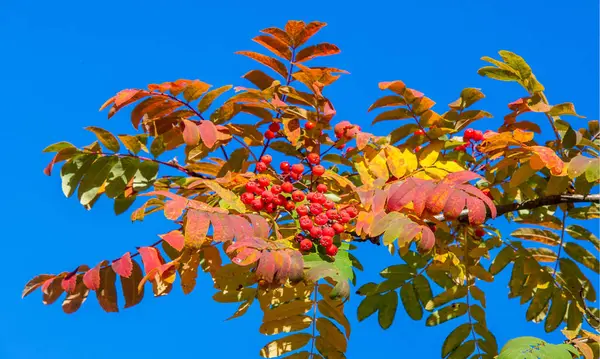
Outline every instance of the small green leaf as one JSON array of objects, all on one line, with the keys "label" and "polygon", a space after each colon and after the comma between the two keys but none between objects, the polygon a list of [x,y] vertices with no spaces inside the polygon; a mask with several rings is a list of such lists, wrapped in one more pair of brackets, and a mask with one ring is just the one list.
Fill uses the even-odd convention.
[{"label": "small green leaf", "polygon": [[359,305],[357,310],[358,316],[358,321],[362,321],[367,318],[373,314],[378,310],[381,297],[378,293],[377,295],[371,295],[366,297]]},{"label": "small green leaf", "polygon": [[96,155],[90,154],[83,154],[83,155],[74,157],[63,165],[61,169],[62,190],[65,196],[70,197],[74,193],[82,178],[88,170],[97,157]]},{"label": "small green leaf", "polygon": [[600,250],[600,241],[593,233],[581,226],[577,225],[568,225],[565,230],[572,238],[579,240],[586,240],[594,244],[595,247]]},{"label": "small green leaf", "polygon": [[376,116],[372,123],[373,124],[384,121],[395,120],[402,120],[406,119],[413,118],[413,114],[409,110],[405,108],[398,108],[391,110],[385,111]]},{"label": "small green leaf", "polygon": [[388,329],[393,322],[396,313],[398,302],[398,294],[394,291],[390,291],[382,296],[378,304],[379,308],[378,319],[379,325],[384,329]]},{"label": "small green leaf", "polygon": [[115,198],[123,193],[127,185],[136,173],[139,167],[140,163],[139,159],[131,157],[118,158],[118,161],[111,170],[106,181],[105,192],[108,198]]},{"label": "small green leaf", "polygon": [[406,312],[412,320],[420,320],[423,315],[423,311],[421,306],[418,300],[416,292],[414,286],[410,283],[406,283],[400,290],[400,296],[404,307]]},{"label": "small green leaf", "polygon": [[135,196],[130,196],[132,197],[119,197],[115,198],[114,205],[114,211],[116,215],[122,214],[123,213],[129,209],[133,203],[134,203],[136,198]]},{"label": "small green leaf", "polygon": [[75,148],[75,146],[68,142],[62,141],[61,141],[48,146],[43,150],[43,152],[48,153],[54,152],[58,152],[66,148]]},{"label": "small green leaf", "polygon": [[506,246],[500,250],[496,256],[493,260],[490,266],[489,271],[493,276],[501,272],[515,257],[514,250],[510,247]]},{"label": "small green leaf", "polygon": [[99,158],[89,167],[81,181],[78,191],[78,197],[82,205],[89,205],[98,193],[100,188],[105,181],[114,165],[117,163],[117,157],[111,156],[105,156]]},{"label": "small green leaf", "polygon": [[138,191],[146,189],[152,185],[157,176],[159,168],[159,164],[155,162],[151,161],[142,161],[139,166],[138,170],[134,177],[133,184],[133,188]]},{"label": "small green leaf", "polygon": [[471,332],[471,328],[469,324],[465,322],[465,324],[460,325],[451,332],[446,338],[442,346],[442,357],[446,357],[448,355],[461,345],[462,342],[468,337]]},{"label": "small green leaf", "polygon": [[548,113],[549,115],[553,116],[570,115],[574,116],[581,117],[576,113],[574,105],[571,103],[561,103],[563,104],[554,105]]},{"label": "small green leaf", "polygon": [[166,148],[165,144],[163,140],[163,136],[159,135],[154,138],[151,144],[150,151],[150,152],[155,158],[159,156],[163,153],[165,152]]},{"label": "small green leaf", "polygon": [[520,81],[520,76],[511,71],[499,68],[488,66],[479,69],[478,72],[479,75],[488,77],[494,79],[504,81]]},{"label": "small green leaf", "polygon": [[115,136],[108,131],[98,127],[92,126],[87,126],[86,130],[93,132],[101,143],[108,149],[114,152],[118,152],[120,148],[119,142]]},{"label": "small green leaf", "polygon": [[568,301],[565,295],[559,290],[555,290],[552,296],[552,300],[549,311],[544,324],[544,328],[547,333],[554,331],[562,322],[565,316],[567,309]]},{"label": "small green leaf", "polygon": [[600,273],[600,264],[598,258],[586,249],[576,243],[572,242],[569,242],[564,244],[565,251],[571,258],[597,273]]},{"label": "small green leaf", "polygon": [[465,303],[454,303],[439,310],[434,312],[427,318],[426,323],[427,326],[435,326],[459,317],[467,313],[468,307]]},{"label": "small green leaf", "polygon": [[535,319],[546,307],[552,295],[554,287],[549,285],[547,288],[537,288],[537,289],[529,306],[526,313],[526,320],[531,321]]}]

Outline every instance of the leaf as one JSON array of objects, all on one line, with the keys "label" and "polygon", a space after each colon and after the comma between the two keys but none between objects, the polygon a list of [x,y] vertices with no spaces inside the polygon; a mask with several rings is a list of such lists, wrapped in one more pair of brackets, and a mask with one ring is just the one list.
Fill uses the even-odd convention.
[{"label": "leaf", "polygon": [[381,295],[378,294],[374,295],[369,295],[363,299],[363,300],[359,305],[357,310],[358,320],[362,321],[370,316],[376,312],[379,308],[379,302],[381,298]]},{"label": "leaf", "polygon": [[286,43],[282,41],[275,37],[261,35],[254,38],[252,40],[263,46],[272,52],[276,55],[289,61],[292,57],[292,54]]},{"label": "leaf", "polygon": [[471,328],[469,324],[465,322],[465,324],[460,325],[453,330],[446,338],[442,346],[442,357],[445,357],[451,353],[462,344],[463,341],[468,337],[471,332]]},{"label": "leaf", "polygon": [[75,149],[75,146],[68,142],[63,141],[52,144],[46,147],[42,152],[46,153],[55,152],[59,152],[63,150],[68,148],[72,148]]},{"label": "leaf", "polygon": [[563,246],[566,253],[572,258],[576,261],[582,264],[596,273],[600,273],[600,263],[597,257],[586,249],[578,244],[573,242],[566,242]]},{"label": "leaf", "polygon": [[394,144],[408,136],[414,133],[420,127],[413,123],[408,123],[392,131],[389,136],[390,136],[390,144]]},{"label": "leaf", "polygon": [[44,283],[45,282],[54,278],[55,277],[54,275],[46,274],[42,274],[36,276],[29,281],[27,283],[24,288],[22,292],[22,298],[25,298],[27,296],[39,287],[41,287]]},{"label": "leaf", "polygon": [[[465,359],[469,357],[475,350],[476,346],[475,341],[471,340],[469,340],[462,345],[451,354],[447,359]],[[479,356],[482,357],[484,356]]]},{"label": "leaf", "polygon": [[560,242],[560,237],[555,233],[551,231],[547,230],[530,228],[521,228],[512,232],[511,235],[512,236],[526,240],[532,241],[549,245],[556,245]]},{"label": "leaf", "polygon": [[198,127],[201,138],[203,142],[208,148],[212,148],[216,142],[218,137],[218,131],[216,127],[212,122],[208,121],[201,121]]},{"label": "leaf", "polygon": [[272,69],[279,74],[285,79],[287,78],[288,72],[285,65],[278,60],[274,58],[260,54],[255,52],[245,51],[239,51],[235,53],[237,54],[244,55]]},{"label": "leaf", "polygon": [[205,111],[211,106],[215,99],[216,99],[220,96],[225,92],[230,90],[232,87],[232,85],[226,85],[210,91],[203,96],[203,97],[199,102],[197,108],[200,113],[204,112]]},{"label": "leaf", "polygon": [[546,307],[552,295],[553,288],[554,287],[550,286],[546,288],[537,288],[537,289],[529,306],[526,313],[526,320],[531,321],[535,319]]},{"label": "leaf", "polygon": [[384,121],[393,120],[400,120],[413,118],[412,113],[408,109],[404,108],[398,108],[396,109],[390,110],[383,112],[376,116],[372,123],[373,124]]},{"label": "leaf", "polygon": [[561,103],[563,104],[554,105],[547,113],[552,116],[570,115],[578,117],[582,117],[584,116],[580,116],[576,113],[574,105],[571,103]]},{"label": "leaf", "polygon": [[138,170],[140,163],[139,159],[130,157],[122,157],[124,158],[119,158],[111,170],[106,180],[105,193],[109,198],[115,198],[123,194],[126,188]]},{"label": "leaf", "polygon": [[378,108],[396,106],[403,106],[407,104],[403,98],[404,97],[393,95],[389,95],[378,99],[369,107],[368,112]]},{"label": "leaf", "polygon": [[133,268],[133,264],[130,253],[127,252],[117,260],[114,261],[110,264],[115,273],[123,277],[127,278],[131,276]]},{"label": "leaf", "polygon": [[421,306],[417,297],[417,293],[413,284],[411,283],[405,283],[400,290],[400,296],[401,300],[406,312],[412,320],[419,320],[423,317],[423,312]]},{"label": "leaf", "polygon": [[118,137],[124,145],[128,151],[129,151],[134,154],[137,154],[141,149],[142,144],[136,136],[124,135],[118,135]]},{"label": "leaf", "polygon": [[439,141],[436,141],[425,147],[418,153],[419,163],[422,167],[429,167],[433,165],[437,160],[439,156],[441,150],[443,146],[443,142]]},{"label": "leaf", "polygon": [[265,335],[273,335],[292,332],[300,331],[309,327],[312,323],[312,319],[310,316],[302,315],[297,315],[295,316],[289,317],[281,319],[278,319],[266,322],[263,322],[259,329],[259,332]]},{"label": "leaf", "polygon": [[82,179],[78,191],[78,197],[82,205],[89,205],[99,192],[100,188],[104,183],[113,167],[117,162],[117,157],[109,156],[111,157],[99,157],[89,168]]},{"label": "leaf", "polygon": [[581,226],[577,225],[568,225],[565,230],[572,238],[579,240],[586,240],[592,243],[596,248],[600,250],[600,241],[593,233]]},{"label": "leaf", "polygon": [[322,317],[316,319],[316,329],[320,332],[320,337],[324,339],[329,345],[333,347],[337,350],[341,352],[346,352],[347,348],[347,341],[343,334],[338,327],[327,318]]},{"label": "leaf", "polygon": [[165,241],[171,246],[178,251],[180,251],[184,248],[185,240],[185,239],[182,233],[178,230],[174,230],[166,234],[158,236],[161,238]]},{"label": "leaf", "polygon": [[520,166],[513,174],[510,181],[510,187],[515,188],[530,179],[535,174],[536,170],[532,169],[529,163],[525,163]]},{"label": "leaf", "polygon": [[468,295],[468,288],[462,285],[458,285],[453,287],[452,287],[434,297],[430,302],[426,303],[425,308],[427,310],[432,310],[437,307],[444,305],[454,300],[462,298]]},{"label": "leaf", "polygon": [[182,121],[184,125],[183,136],[184,142],[189,146],[194,146],[198,144],[200,140],[200,135],[199,126],[193,122],[189,120],[183,119]]},{"label": "leaf", "polygon": [[398,296],[395,291],[391,291],[381,296],[379,303],[379,307],[378,320],[380,327],[384,329],[388,329],[393,322],[396,313],[398,302]]},{"label": "leaf", "polygon": [[84,155],[73,158],[63,165],[61,169],[62,191],[66,197],[70,197],[74,193],[82,178],[96,159],[96,155],[90,155]]},{"label": "leaf", "polygon": [[445,322],[459,317],[467,313],[468,306],[464,303],[454,303],[439,310],[432,313],[426,320],[426,326],[433,326],[441,324]]},{"label": "leaf", "polygon": [[317,306],[319,312],[323,315],[329,318],[336,320],[336,322],[343,326],[345,330],[346,334],[346,338],[349,338],[351,333],[351,328],[350,323],[345,315],[344,316],[343,307],[338,306],[334,307],[324,300],[319,300]]},{"label": "leaf", "polygon": [[478,74],[482,76],[486,76],[493,79],[504,81],[520,81],[520,76],[511,71],[499,68],[487,66],[479,69]]},{"label": "leaf", "polygon": [[78,280],[75,290],[70,293],[68,293],[62,304],[62,308],[64,312],[68,314],[72,314],[80,308],[82,304],[87,298],[89,291],[85,286],[81,280]]},{"label": "leaf", "polygon": [[522,79],[527,79],[533,74],[530,67],[525,61],[522,57],[512,52],[504,50],[500,50],[499,53],[503,60],[512,68],[517,71]]},{"label": "leaf", "polygon": [[340,53],[339,49],[336,45],[328,43],[322,43],[320,44],[314,45],[306,47],[298,52],[295,57],[295,62],[299,63],[310,60],[316,57],[327,56],[334,55]]},{"label": "leaf", "polygon": [[93,290],[98,290],[100,287],[101,282],[100,273],[100,268],[102,263],[89,270],[84,274],[82,279],[84,284],[88,289]]},{"label": "leaf", "polygon": [[260,350],[260,356],[264,358],[275,358],[280,356],[286,353],[296,350],[304,346],[311,340],[312,336],[306,333],[296,333],[273,341],[269,343],[264,347]]},{"label": "leaf", "polygon": [[191,102],[196,100],[202,96],[212,86],[210,85],[198,80],[195,80],[188,84],[185,88],[183,92],[183,97],[187,102]]},{"label": "leaf", "polygon": [[552,301],[545,321],[544,328],[547,333],[554,331],[562,322],[567,310],[568,301],[565,295],[559,290],[555,290],[552,297]]},{"label": "leaf", "polygon": [[125,298],[125,303],[124,308],[128,308],[137,305],[143,298],[144,294],[144,290],[143,286],[138,290],[139,284],[144,276],[141,268],[139,264],[135,261],[131,261],[131,275],[127,277],[122,276],[121,279],[122,291]]},{"label": "leaf", "polygon": [[84,129],[92,132],[96,135],[98,139],[105,147],[111,151],[116,152],[120,151],[120,146],[118,140],[114,135],[107,131],[101,128],[92,126],[89,126]]},{"label": "leaf", "polygon": [[117,293],[115,285],[116,275],[114,271],[109,268],[103,268],[100,272],[100,288],[96,291],[97,299],[101,307],[107,312],[118,312]]}]

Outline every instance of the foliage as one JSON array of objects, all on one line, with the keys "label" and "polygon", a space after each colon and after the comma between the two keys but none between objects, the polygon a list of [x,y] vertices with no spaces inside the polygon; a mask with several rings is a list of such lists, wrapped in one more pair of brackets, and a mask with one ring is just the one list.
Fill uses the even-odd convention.
[{"label": "foliage", "polygon": [[[398,253],[398,263],[381,270],[382,282],[362,284],[355,293],[363,299],[358,309],[359,321],[376,314],[381,328],[391,327],[401,306],[411,320],[424,320],[426,327],[457,322],[440,348],[443,358],[492,358],[498,355],[498,344],[486,321],[486,297],[481,282],[493,282],[500,271],[511,270],[508,296],[528,305],[526,321],[543,322],[548,333],[566,323],[568,343],[554,346],[537,339],[518,338],[501,349],[499,359],[529,349],[529,358],[553,353],[552,358],[595,355],[588,343],[599,339],[581,325],[599,328],[598,309],[588,306],[597,296],[593,278],[600,270],[598,259],[590,250],[600,248],[600,240],[579,222],[599,218],[599,196],[591,194],[599,180],[599,121],[593,120],[578,130],[563,118],[574,116],[581,123],[572,103],[551,104],[528,64],[516,54],[500,50],[501,60],[481,58],[491,64],[478,70],[480,75],[521,85],[528,94],[509,104],[503,123],[496,131],[477,132],[468,126],[493,115],[477,107],[484,94],[477,88],[465,88],[445,112],[434,111],[434,101],[398,80],[379,83],[383,95],[368,110],[379,112],[372,121],[400,124],[386,136],[377,136],[348,121],[337,121],[334,104],[325,96],[325,90],[347,72],[336,68],[306,65],[309,61],[341,52],[333,43],[306,44],[326,24],[289,21],[283,29],[269,27],[253,40],[271,53],[237,52],[263,65],[243,75],[252,87],[225,85],[216,88],[199,80],[180,80],[120,91],[101,106],[110,118],[127,109],[136,133],[115,135],[100,127],[88,127],[98,140],[81,148],[64,141],[51,145],[43,151],[56,154],[43,172],[50,175],[55,165],[64,162],[60,170],[63,193],[90,209],[102,196],[113,200],[115,214],[122,214],[136,204],[130,219],[141,222],[151,213],[162,212],[175,226],[153,243],[116,258],[62,272],[35,276],[24,288],[23,297],[40,287],[45,305],[56,302],[63,294],[62,307],[67,314],[78,310],[92,290],[106,312],[119,311],[119,298],[124,297],[124,309],[141,303],[148,281],[155,297],[168,294],[177,280],[187,295],[194,289],[199,268],[214,279],[214,301],[240,304],[231,318],[242,316],[256,301],[264,313],[260,333],[279,336],[261,349],[261,357],[312,358],[344,358],[351,331],[344,305],[362,267],[356,255],[358,245],[383,244],[392,256]],[[502,216],[520,227],[510,234],[501,234],[489,221]],[[542,132],[534,117],[547,119],[555,138],[543,143],[533,138]]]}]

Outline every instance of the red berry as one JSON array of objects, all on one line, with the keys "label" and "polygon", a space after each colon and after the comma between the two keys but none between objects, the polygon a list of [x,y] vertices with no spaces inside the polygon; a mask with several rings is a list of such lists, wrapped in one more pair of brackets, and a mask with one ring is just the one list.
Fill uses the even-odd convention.
[{"label": "red berry", "polygon": [[332,237],[330,236],[322,236],[319,242],[320,245],[326,248],[327,248],[332,245]]},{"label": "red berry", "polygon": [[344,143],[342,143],[335,146],[335,148],[339,150],[345,149],[343,148],[347,145]]},{"label": "red berry", "polygon": [[485,235],[485,231],[484,229],[479,227],[475,231],[475,235],[478,237],[483,237]]},{"label": "red berry", "polygon": [[325,195],[321,193],[314,193],[310,199],[309,200],[309,201],[321,204],[323,204],[327,201],[327,197],[325,197]]},{"label": "red berry", "polygon": [[264,137],[269,140],[275,138],[275,133],[273,131],[269,130],[268,130],[264,133]]},{"label": "red berry", "polygon": [[280,185],[272,185],[270,189],[272,193],[276,194],[280,194],[282,191],[282,189]]},{"label": "red berry", "polygon": [[294,240],[299,243],[306,238],[300,233],[295,235]]},{"label": "red berry", "polygon": [[319,225],[325,225],[329,220],[326,215],[327,214],[321,213],[315,217],[315,223]]},{"label": "red berry", "polygon": [[414,135],[418,136],[422,136],[425,135],[425,131],[423,129],[419,129],[415,131],[414,134]]},{"label": "red berry", "polygon": [[262,210],[263,206],[263,203],[260,198],[256,198],[252,201],[251,205],[254,210],[258,211]]},{"label": "red berry", "polygon": [[290,170],[291,166],[289,162],[285,161],[280,163],[280,168],[284,173],[288,173]]},{"label": "red berry", "polygon": [[310,211],[313,215],[317,215],[323,213],[323,208],[321,204],[317,203],[312,203],[310,206]]},{"label": "red berry", "polygon": [[263,162],[258,162],[256,165],[256,170],[259,172],[263,172],[267,170],[267,164],[266,164]]},{"label": "red berry", "polygon": [[297,190],[292,193],[292,199],[296,202],[300,202],[304,200],[305,196],[303,192],[299,190]]},{"label": "red berry", "polygon": [[308,130],[312,130],[317,125],[313,122],[309,121],[305,124],[305,129]]},{"label": "red berry", "polygon": [[316,188],[317,191],[321,193],[323,193],[327,192],[328,189],[326,185],[324,184],[318,184]]},{"label": "red berry", "polygon": [[300,178],[301,174],[295,173],[291,172],[293,173],[290,173],[290,177],[295,180],[298,180]]},{"label": "red berry", "polygon": [[343,225],[339,223],[334,223],[332,226],[332,227],[337,234],[344,232],[345,229]]},{"label": "red berry", "polygon": [[346,156],[356,148],[354,147],[350,146],[346,148],[344,155]]},{"label": "red berry", "polygon": [[313,198],[315,194],[314,192],[309,192],[307,195],[307,199],[309,202],[313,202]]},{"label": "red berry", "polygon": [[296,211],[300,217],[308,215],[309,211],[309,208],[305,205],[301,205],[296,208]]},{"label": "red berry", "polygon": [[299,221],[300,227],[304,230],[309,230],[313,227],[313,223],[311,219],[307,216],[304,216],[299,219]]},{"label": "red berry", "polygon": [[315,153],[309,153],[307,156],[307,158],[308,162],[312,164],[317,165],[320,163],[320,158],[319,154]]},{"label": "red berry", "polygon": [[358,209],[357,211],[356,207],[350,206],[346,208],[345,209],[346,213],[352,218],[354,218],[358,216]]},{"label": "red berry", "polygon": [[335,207],[335,203],[334,202],[330,200],[326,200],[323,204],[324,208],[329,209],[333,209]]},{"label": "red berry", "polygon": [[339,214],[338,214],[337,210],[333,209],[330,209],[326,211],[326,214],[329,219],[334,220],[339,218]]},{"label": "red berry", "polygon": [[348,213],[344,210],[343,210],[341,211],[340,212],[340,217],[339,222],[344,223],[348,223],[351,219]]},{"label": "red berry", "polygon": [[273,193],[267,190],[266,190],[261,193],[261,198],[264,203],[270,203],[273,201],[274,197]]},{"label": "red berry", "polygon": [[338,247],[337,247],[333,244],[326,248],[326,251],[327,255],[331,256],[335,256],[336,255],[338,251]]},{"label": "red berry", "polygon": [[268,165],[272,162],[272,156],[268,155],[264,155],[260,158],[260,162],[262,162]]},{"label": "red berry", "polygon": [[278,132],[280,129],[280,124],[276,122],[274,122],[270,124],[268,128],[269,128],[270,131],[274,132]]},{"label": "red berry", "polygon": [[475,133],[475,131],[473,129],[469,128],[465,130],[464,135],[463,137],[465,141],[472,139]]},{"label": "red berry", "polygon": [[252,192],[256,193],[257,192],[259,187],[257,183],[252,181],[250,181],[246,183],[245,187],[247,192]]},{"label": "red berry", "polygon": [[309,251],[312,249],[313,245],[312,241],[308,239],[303,239],[300,243],[300,249],[303,251]]},{"label": "red berry", "polygon": [[304,171],[304,165],[303,165],[299,163],[297,164],[292,165],[291,170],[294,173],[298,174],[302,174]]},{"label": "red berry", "polygon": [[422,147],[420,146],[416,146],[415,148],[415,152],[419,152],[420,151]]},{"label": "red berry", "polygon": [[250,192],[246,192],[241,195],[241,201],[245,204],[251,204],[254,199],[254,194]]},{"label": "red berry", "polygon": [[270,180],[266,177],[259,177],[258,180],[258,184],[263,187],[267,187],[270,183]]},{"label": "red berry", "polygon": [[485,189],[481,191],[489,198],[493,200],[494,199],[492,193],[491,195],[491,191],[489,189]]},{"label": "red berry", "polygon": [[320,238],[322,234],[322,229],[319,227],[312,227],[310,230],[310,235],[314,238]]},{"label": "red berry", "polygon": [[275,210],[277,206],[275,206],[277,205],[273,203],[269,203],[265,206],[265,210],[269,213],[273,213]]},{"label": "red berry", "polygon": [[325,172],[325,168],[321,165],[317,165],[312,168],[312,174],[316,176],[322,176]]},{"label": "red berry", "polygon": [[332,237],[335,235],[335,230],[331,227],[327,226],[322,228],[322,233],[323,237],[327,236]]},{"label": "red berry", "polygon": [[295,209],[295,204],[291,201],[287,201],[283,204],[284,208],[288,211],[291,211]]},{"label": "red berry", "polygon": [[482,141],[483,139],[483,133],[480,131],[478,130],[474,132],[473,139],[476,141]]},{"label": "red berry", "polygon": [[282,191],[286,193],[292,193],[294,189],[293,184],[289,182],[284,182],[281,186]]}]

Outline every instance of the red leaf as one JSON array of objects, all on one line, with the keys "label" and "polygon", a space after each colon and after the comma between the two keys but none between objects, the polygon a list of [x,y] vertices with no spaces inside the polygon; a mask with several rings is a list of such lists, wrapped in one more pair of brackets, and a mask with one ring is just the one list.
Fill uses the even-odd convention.
[{"label": "red leaf", "polygon": [[372,201],[372,211],[376,213],[381,212],[384,210],[386,201],[387,194],[385,190],[379,189],[374,190],[374,195]]},{"label": "red leaf", "polygon": [[116,94],[114,101],[114,105],[118,107],[123,107],[121,106],[125,105],[137,95],[147,91],[136,89],[127,89],[121,91]]},{"label": "red leaf", "polygon": [[218,137],[218,133],[216,126],[212,122],[208,121],[201,121],[198,127],[200,134],[200,136],[203,142],[208,148],[212,148],[216,142]]},{"label": "red leaf", "polygon": [[295,282],[302,280],[304,275],[304,263],[303,256],[300,252],[296,251],[291,251],[290,255],[291,263],[289,273],[289,277],[290,281]]},{"label": "red leaf", "polygon": [[189,146],[195,146],[199,143],[200,139],[200,135],[199,126],[193,122],[185,119],[183,119],[184,126],[183,135],[184,142]]},{"label": "red leaf", "polygon": [[425,209],[426,205],[426,201],[430,194],[434,191],[436,187],[434,183],[428,181],[424,181],[420,187],[415,188],[415,197],[413,201],[413,210],[416,215],[421,216]]},{"label": "red leaf", "polygon": [[486,212],[485,207],[482,201],[472,197],[467,197],[467,203],[469,223],[473,225],[476,225],[484,223],[486,218]]},{"label": "red leaf", "polygon": [[137,249],[142,259],[144,267],[144,272],[148,273],[152,270],[159,267],[163,264],[159,253],[157,249],[153,247],[141,247]]},{"label": "red leaf", "polygon": [[300,62],[307,61],[316,57],[334,55],[339,53],[340,51],[336,45],[328,43],[322,43],[315,45],[306,47],[297,53],[295,58],[295,62]]},{"label": "red leaf", "polygon": [[200,211],[194,210],[188,210],[186,217],[185,234],[186,243],[198,248],[204,241],[210,224],[208,214]]},{"label": "red leaf", "polygon": [[99,264],[93,268],[87,271],[83,276],[83,282],[86,287],[91,290],[97,290],[100,286],[100,269],[101,265]]},{"label": "red leaf", "polygon": [[462,185],[458,188],[476,197],[481,200],[489,207],[491,215],[491,218],[496,218],[497,214],[497,210],[496,207],[491,199],[482,192],[482,191],[475,187],[471,185]]},{"label": "red leaf", "polygon": [[182,198],[171,200],[166,202],[164,208],[164,213],[166,218],[172,220],[176,220],[182,215],[183,211],[186,207],[188,201]]},{"label": "red leaf", "polygon": [[268,238],[269,234],[269,226],[265,218],[259,215],[253,214],[246,214],[245,216],[249,219],[252,225],[254,231],[254,235],[258,238],[262,238],[264,239]]},{"label": "red leaf", "polygon": [[480,179],[484,178],[476,173],[469,171],[461,171],[459,172],[451,173],[446,176],[443,181],[446,182],[460,184],[471,181],[471,180]]},{"label": "red leaf", "polygon": [[255,52],[245,51],[239,51],[235,53],[237,54],[244,55],[264,65],[269,67],[275,71],[283,77],[287,79],[288,73],[286,66],[278,60],[274,58],[260,54]]},{"label": "red leaf", "polygon": [[158,236],[161,238],[178,251],[182,250],[185,244],[185,238],[182,233],[178,230],[174,230],[166,234]]},{"label": "red leaf", "polygon": [[372,134],[364,132],[359,132],[356,136],[356,142],[357,148],[359,151],[365,148],[368,144],[372,136]]},{"label": "red leaf", "polygon": [[256,273],[259,279],[263,279],[268,283],[272,283],[275,273],[276,268],[275,261],[273,254],[275,252],[266,252],[262,255],[256,270]]},{"label": "red leaf", "polygon": [[132,270],[132,264],[131,257],[129,252],[126,252],[122,257],[117,260],[112,262],[111,266],[114,271],[114,272],[123,277],[128,278],[131,276]]},{"label": "red leaf", "polygon": [[214,213],[209,215],[211,223],[213,227],[213,240],[216,242],[227,242],[233,240],[235,234],[229,222],[227,214]]},{"label": "red leaf", "polygon": [[285,283],[290,274],[291,267],[292,261],[287,251],[273,251],[274,256],[275,266],[276,271],[274,279],[276,283]]},{"label": "red leaf", "polygon": [[420,251],[427,252],[435,245],[435,238],[434,234],[431,229],[427,226],[420,226],[421,231],[422,235],[421,239],[418,244],[418,248]]},{"label": "red leaf", "polygon": [[445,206],[447,200],[452,192],[451,187],[447,184],[443,183],[439,183],[435,188],[429,195],[426,202],[426,206],[428,210],[432,213],[438,213],[442,211]]},{"label": "red leaf", "polygon": [[457,190],[453,190],[450,195],[443,209],[443,212],[446,218],[450,220],[458,218],[461,212],[465,207],[466,203],[467,195],[461,191]]},{"label": "red leaf", "polygon": [[327,122],[331,120],[331,119],[336,113],[336,111],[333,106],[329,100],[327,100],[324,105],[323,114],[323,120],[327,121]]},{"label": "red leaf", "polygon": [[261,252],[255,249],[251,248],[243,248],[232,260],[232,262],[238,265],[242,266],[246,266],[254,263],[259,260],[261,256]]},{"label": "red leaf", "polygon": [[250,239],[253,235],[253,231],[252,227],[248,221],[244,218],[240,216],[232,215],[229,219],[230,224],[234,230],[236,239],[238,240],[243,240]]},{"label": "red leaf", "polygon": [[75,289],[77,281],[77,274],[76,276],[77,271],[75,271],[70,273],[64,278],[63,279],[61,285],[64,291],[68,293],[73,293]]},{"label": "red leaf", "polygon": [[284,31],[278,28],[272,27],[274,28],[267,28],[260,31],[263,33],[269,34],[271,35],[288,45],[292,45],[291,41],[287,33]]}]

